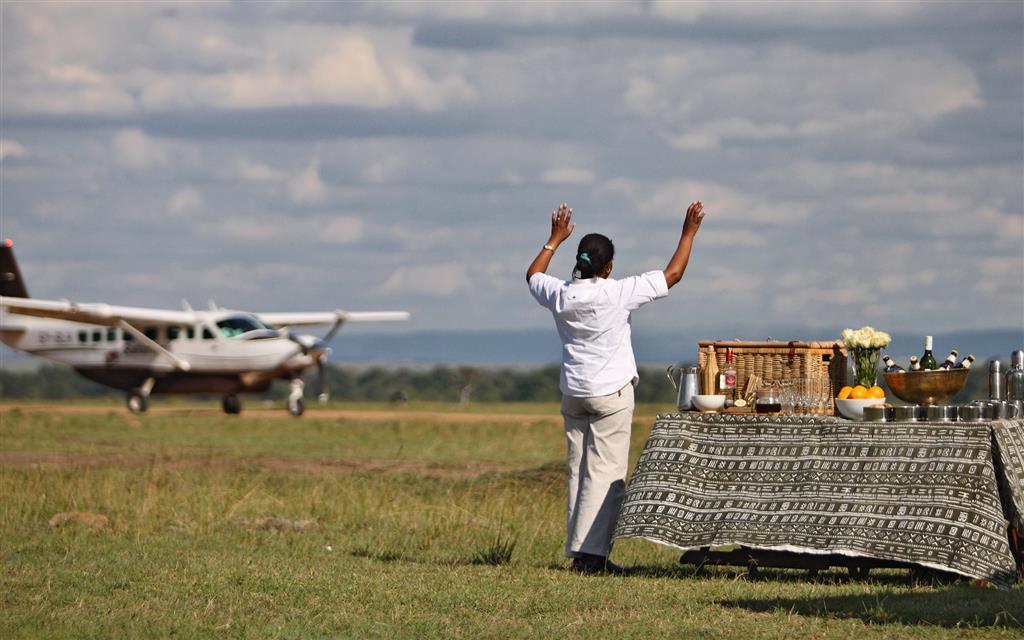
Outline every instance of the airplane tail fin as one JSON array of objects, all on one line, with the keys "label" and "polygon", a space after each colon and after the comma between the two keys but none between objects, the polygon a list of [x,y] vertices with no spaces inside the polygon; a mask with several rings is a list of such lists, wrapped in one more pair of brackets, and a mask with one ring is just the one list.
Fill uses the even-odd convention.
[{"label": "airplane tail fin", "polygon": [[13,253],[13,242],[7,238],[0,246],[0,295],[8,297],[23,298],[30,298]]}]

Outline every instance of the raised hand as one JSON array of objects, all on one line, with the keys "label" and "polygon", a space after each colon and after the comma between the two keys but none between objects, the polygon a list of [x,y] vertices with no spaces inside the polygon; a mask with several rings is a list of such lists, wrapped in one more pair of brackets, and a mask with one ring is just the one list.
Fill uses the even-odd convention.
[{"label": "raised hand", "polygon": [[552,212],[551,225],[551,234],[549,238],[549,244],[556,246],[569,237],[575,228],[575,224],[571,222],[573,210],[565,203],[562,203],[559,208]]},{"label": "raised hand", "polygon": [[704,217],[705,213],[702,201],[695,201],[689,205],[684,223],[683,230],[683,234],[695,235],[697,232]]}]

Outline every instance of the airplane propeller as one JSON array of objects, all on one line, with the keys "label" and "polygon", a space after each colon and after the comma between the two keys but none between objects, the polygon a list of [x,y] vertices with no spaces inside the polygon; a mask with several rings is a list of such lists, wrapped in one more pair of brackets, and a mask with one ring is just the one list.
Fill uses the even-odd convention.
[{"label": "airplane propeller", "polygon": [[296,343],[303,354],[314,357],[317,369],[317,387],[318,399],[321,404],[325,404],[329,399],[329,393],[327,384],[325,363],[331,351],[329,344],[344,322],[339,319],[323,337],[318,339],[311,335],[299,335],[287,334],[288,339]]}]

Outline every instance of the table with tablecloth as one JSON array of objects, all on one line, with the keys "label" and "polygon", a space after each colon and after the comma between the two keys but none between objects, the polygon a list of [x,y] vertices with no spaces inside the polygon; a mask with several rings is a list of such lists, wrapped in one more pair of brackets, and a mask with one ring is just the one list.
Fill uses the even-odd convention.
[{"label": "table with tablecloth", "polygon": [[1019,578],[1010,542],[1015,530],[1024,533],[1024,419],[976,423],[865,423],[829,417],[776,417],[687,413],[659,415],[633,472],[615,531],[615,539],[642,538],[683,549],[740,545],[756,549],[884,560],[948,571],[1007,587]]}]

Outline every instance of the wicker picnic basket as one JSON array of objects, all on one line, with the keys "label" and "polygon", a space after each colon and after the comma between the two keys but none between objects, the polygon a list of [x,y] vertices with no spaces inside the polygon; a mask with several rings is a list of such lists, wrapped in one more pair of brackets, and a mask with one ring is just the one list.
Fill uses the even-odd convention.
[{"label": "wicker picnic basket", "polygon": [[[698,341],[698,363],[701,368],[708,362],[709,347],[713,346],[717,363],[720,370],[725,368],[726,348],[731,348],[733,352],[733,362],[737,372],[737,389],[744,389],[749,376],[758,375],[763,380],[779,381],[789,379],[813,379],[828,380],[830,387],[830,396],[834,398],[839,389],[846,385],[847,352],[839,342],[806,342]],[[828,403],[830,415],[834,412],[833,403]]]}]

